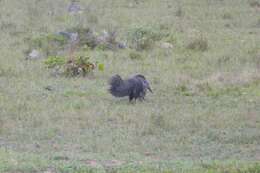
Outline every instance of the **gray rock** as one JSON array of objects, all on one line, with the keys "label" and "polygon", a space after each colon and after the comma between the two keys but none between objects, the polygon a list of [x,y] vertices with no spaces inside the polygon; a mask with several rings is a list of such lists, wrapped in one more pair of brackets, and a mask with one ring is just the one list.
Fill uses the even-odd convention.
[{"label": "gray rock", "polygon": [[76,42],[79,38],[78,33],[71,32],[61,31],[59,32],[58,33],[58,34],[63,36],[70,40],[70,42]]},{"label": "gray rock", "polygon": [[74,1],[75,2],[71,2],[71,3],[68,7],[68,11],[70,14],[74,14],[82,12],[82,9],[79,3]]},{"label": "gray rock", "polygon": [[34,49],[28,54],[27,59],[32,59],[30,60],[38,59],[42,58],[41,54],[38,50]]},{"label": "gray rock", "polygon": [[119,47],[117,48],[123,49],[127,48],[127,44],[124,42],[119,42],[117,46]]},{"label": "gray rock", "polygon": [[165,49],[169,49],[173,48],[173,45],[170,43],[166,42],[162,42],[160,45],[161,48]]}]

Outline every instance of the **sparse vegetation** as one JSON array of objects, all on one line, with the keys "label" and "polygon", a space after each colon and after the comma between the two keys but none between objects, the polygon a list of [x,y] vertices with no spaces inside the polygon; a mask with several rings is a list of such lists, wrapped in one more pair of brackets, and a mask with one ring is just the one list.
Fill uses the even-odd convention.
[{"label": "sparse vegetation", "polygon": [[157,41],[161,39],[163,35],[158,31],[152,28],[146,27],[136,27],[138,28],[133,28],[133,29],[129,31],[128,35],[128,39],[131,44],[131,47],[139,51],[149,49],[153,47],[155,41]]},{"label": "sparse vegetation", "polygon": [[190,41],[190,42],[187,46],[188,49],[196,50],[201,51],[206,51],[208,48],[208,43],[207,39],[206,39],[202,37],[198,38],[195,39]]},{"label": "sparse vegetation", "polygon": [[143,58],[141,53],[136,51],[130,51],[129,53],[129,57],[133,60],[141,60]]},{"label": "sparse vegetation", "polygon": [[63,50],[65,45],[68,41],[68,38],[65,37],[61,35],[55,34],[47,34],[47,35],[34,38],[30,39],[29,40],[29,51],[33,49],[39,50],[45,54],[45,56],[56,56],[58,52]]}]

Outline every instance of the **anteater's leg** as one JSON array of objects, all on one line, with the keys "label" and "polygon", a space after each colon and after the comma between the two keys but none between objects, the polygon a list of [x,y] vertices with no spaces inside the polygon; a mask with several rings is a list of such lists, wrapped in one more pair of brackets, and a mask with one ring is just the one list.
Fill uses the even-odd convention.
[{"label": "anteater's leg", "polygon": [[129,102],[131,102],[132,101],[134,97],[132,93],[129,95]]},{"label": "anteater's leg", "polygon": [[140,101],[144,101],[146,99],[142,96],[140,97],[139,98]]}]

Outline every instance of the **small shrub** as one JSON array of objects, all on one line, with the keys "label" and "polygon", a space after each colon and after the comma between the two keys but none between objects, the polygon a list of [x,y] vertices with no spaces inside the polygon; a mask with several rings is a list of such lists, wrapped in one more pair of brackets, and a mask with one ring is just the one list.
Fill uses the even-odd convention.
[{"label": "small shrub", "polygon": [[222,17],[224,19],[232,19],[232,15],[229,13],[224,13]]},{"label": "small shrub", "polygon": [[133,60],[139,60],[143,58],[141,53],[140,53],[136,51],[132,51],[129,53],[129,57]]},{"label": "small shrub", "polygon": [[202,38],[198,38],[193,40],[188,44],[187,48],[189,49],[201,51],[206,51],[208,48],[208,41],[204,38],[200,37]]},{"label": "small shrub", "polygon": [[118,42],[116,40],[117,35],[116,31],[104,31],[103,34],[97,37],[97,42],[98,46],[97,47],[102,50],[108,49],[112,49],[113,50],[117,48],[118,46]]},{"label": "small shrub", "polygon": [[65,59],[64,57],[54,56],[49,56],[44,62],[47,67],[49,68],[53,68],[57,66],[61,66],[65,64]]},{"label": "small shrub", "polygon": [[79,40],[79,44],[80,46],[84,46],[86,45],[91,48],[93,49],[94,48],[98,45],[97,36],[94,31],[89,28],[81,27],[77,27],[67,30],[70,32],[78,33]]},{"label": "small shrub", "polygon": [[185,14],[184,13],[181,7],[178,7],[177,12],[176,10],[176,15],[177,17],[181,17]]},{"label": "small shrub", "polygon": [[[83,76],[85,76],[90,73],[93,72],[96,67],[97,62],[95,64],[90,61],[90,57],[88,56],[77,56],[76,58],[66,61],[66,59],[65,57],[57,56],[49,56],[44,62],[48,69],[49,68],[54,68],[55,72],[58,72],[59,75],[64,75],[68,77]],[[104,71],[104,64],[98,64],[98,70],[100,71]]]},{"label": "small shrub", "polygon": [[98,70],[100,71],[104,71],[104,64],[100,63],[102,64],[98,64]]},{"label": "small shrub", "polygon": [[155,30],[155,29],[144,27],[138,27],[129,31],[128,35],[128,39],[130,43],[133,48],[139,51],[142,50],[148,49],[152,47],[155,41],[157,41],[161,39],[163,35],[158,31]]},{"label": "small shrub", "polygon": [[74,60],[70,60],[66,63],[65,68],[65,75],[70,77],[82,75],[83,76],[85,76],[93,71],[95,68],[96,67],[95,64],[89,61],[90,57],[86,56],[79,56]]}]

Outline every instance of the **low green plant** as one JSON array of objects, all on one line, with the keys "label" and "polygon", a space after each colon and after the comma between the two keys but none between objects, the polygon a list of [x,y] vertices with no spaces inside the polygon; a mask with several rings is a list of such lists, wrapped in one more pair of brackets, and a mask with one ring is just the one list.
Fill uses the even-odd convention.
[{"label": "low green plant", "polygon": [[98,63],[98,70],[100,71],[104,71],[104,64],[100,63],[99,65]]},{"label": "low green plant", "polygon": [[67,76],[71,76],[71,77],[80,75],[85,76],[93,71],[96,67],[96,65],[94,63],[90,62],[90,57],[88,56],[79,56],[72,60],[70,60],[68,61],[65,66],[65,75]]},{"label": "low green plant", "polygon": [[53,68],[57,66],[61,66],[65,64],[66,60],[65,61],[65,57],[55,56],[49,56],[44,62],[45,65],[49,68]]}]

